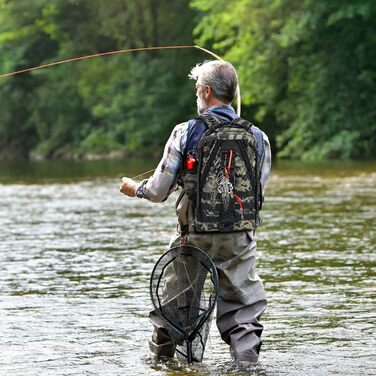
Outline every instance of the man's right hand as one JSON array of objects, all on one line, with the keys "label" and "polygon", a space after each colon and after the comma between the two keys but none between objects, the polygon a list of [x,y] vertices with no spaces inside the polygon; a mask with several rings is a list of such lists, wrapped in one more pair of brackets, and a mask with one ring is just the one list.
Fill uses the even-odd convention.
[{"label": "man's right hand", "polygon": [[120,187],[120,192],[127,196],[131,197],[135,197],[136,195],[136,189],[138,185],[134,180],[126,177],[123,177],[122,179],[122,183]]}]

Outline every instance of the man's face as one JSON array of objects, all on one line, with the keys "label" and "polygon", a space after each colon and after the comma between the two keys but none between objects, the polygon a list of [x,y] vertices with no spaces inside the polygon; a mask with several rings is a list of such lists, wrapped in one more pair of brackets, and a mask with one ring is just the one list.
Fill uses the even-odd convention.
[{"label": "man's face", "polygon": [[196,104],[197,102],[197,112],[199,115],[205,112],[208,108],[208,104],[205,98],[205,85],[201,84],[198,79],[196,85],[196,89],[197,89],[196,93],[197,99]]}]

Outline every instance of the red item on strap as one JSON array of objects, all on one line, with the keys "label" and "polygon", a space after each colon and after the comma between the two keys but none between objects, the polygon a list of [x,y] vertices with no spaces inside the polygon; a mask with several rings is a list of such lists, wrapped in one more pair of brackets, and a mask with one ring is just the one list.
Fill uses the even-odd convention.
[{"label": "red item on strap", "polygon": [[189,170],[193,170],[196,166],[197,162],[197,160],[194,156],[190,155],[189,154],[185,160],[184,165],[185,169]]}]

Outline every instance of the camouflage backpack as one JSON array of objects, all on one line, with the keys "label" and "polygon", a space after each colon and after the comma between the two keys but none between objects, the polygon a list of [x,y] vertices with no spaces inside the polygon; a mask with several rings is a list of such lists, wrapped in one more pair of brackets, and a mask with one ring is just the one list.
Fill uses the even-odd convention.
[{"label": "camouflage backpack", "polygon": [[206,123],[209,128],[203,133],[196,150],[188,155],[182,173],[182,181],[184,189],[194,208],[194,217],[193,224],[195,232],[229,232],[247,230],[254,230],[261,222],[259,215],[263,200],[260,180],[261,174],[261,167],[264,156],[264,148],[262,132],[249,122],[241,118],[223,122],[213,115],[203,114],[199,119]]}]

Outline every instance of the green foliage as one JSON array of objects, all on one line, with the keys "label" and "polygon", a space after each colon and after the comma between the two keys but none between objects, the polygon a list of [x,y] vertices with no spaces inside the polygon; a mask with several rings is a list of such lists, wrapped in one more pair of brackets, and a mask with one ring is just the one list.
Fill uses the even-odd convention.
[{"label": "green foliage", "polygon": [[[120,150],[124,152],[155,151],[160,150],[174,125],[192,116],[195,106],[194,87],[186,78],[190,68],[196,61],[192,51],[168,51],[160,53],[121,54],[67,64],[1,80],[0,85],[0,145],[2,152],[0,156],[13,155],[22,150],[22,156],[31,155],[36,158],[67,157],[93,153],[108,153],[114,150]],[[36,0],[31,7],[29,0],[18,0],[0,3],[0,71],[5,72],[87,54],[144,46],[176,44],[192,44],[193,12],[188,7],[188,1],[181,0],[172,5],[167,0],[115,1],[95,0],[52,0]],[[175,22],[178,16],[182,22]]]},{"label": "green foliage", "polygon": [[[176,44],[193,44],[193,34],[199,45],[213,50],[232,62],[238,70],[242,92],[243,116],[257,121],[270,137],[274,149],[280,157],[310,160],[332,158],[358,158],[375,157],[376,141],[375,105],[376,101],[376,3],[372,0],[307,0],[303,1],[293,0],[176,0],[112,0],[0,0],[0,69],[2,73],[87,54],[137,47]],[[169,50],[161,52],[122,54],[75,62],[0,80],[0,158],[28,157],[55,158],[116,151],[138,153],[148,150],[155,152],[161,149],[174,125],[191,117],[195,111],[194,86],[186,77],[192,65],[208,57],[193,50]]]},{"label": "green foliage", "polygon": [[222,0],[195,0],[191,3],[202,12],[202,17],[195,30],[198,42],[217,49],[238,68],[244,103],[277,143],[279,157],[307,159],[344,158],[363,158],[376,156],[376,129],[375,114],[376,92],[376,25],[374,21],[376,14],[376,3],[371,0],[352,1],[348,0],[319,1],[315,0],[299,1],[281,1],[239,0],[235,3]]}]

